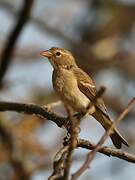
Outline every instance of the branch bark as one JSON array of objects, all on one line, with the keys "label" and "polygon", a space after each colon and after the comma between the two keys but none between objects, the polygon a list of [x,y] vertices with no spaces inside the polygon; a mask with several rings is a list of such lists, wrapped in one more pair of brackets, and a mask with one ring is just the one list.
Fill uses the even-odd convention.
[{"label": "branch bark", "polygon": [[105,87],[101,87],[94,98],[92,100],[89,104],[87,108],[86,107],[86,111],[85,113],[81,113],[79,117],[73,115],[74,111],[69,107],[68,106],[66,107],[68,116],[69,118],[70,127],[69,128],[69,132],[71,137],[69,142],[69,146],[67,156],[65,163],[64,175],[63,178],[64,180],[68,180],[69,179],[70,171],[72,163],[72,157],[74,150],[77,146],[78,139],[78,135],[80,131],[80,127],[81,119],[88,113],[89,115],[90,111],[92,114],[94,109],[95,112],[96,101],[97,102],[100,97],[101,99],[101,97],[105,91],[106,89]]},{"label": "branch bark", "polygon": [[24,26],[28,20],[30,13],[31,8],[34,1],[35,0],[28,0],[30,1],[24,0],[24,4],[22,8],[19,16],[18,21],[15,26],[9,37],[9,39],[6,45],[4,51],[3,49],[0,65],[0,85],[2,85],[3,78],[6,72],[11,61],[12,52],[13,52],[15,45],[16,42]]},{"label": "branch bark", "polygon": [[[28,104],[11,102],[0,102],[0,111],[14,111],[19,113],[23,113],[40,116],[42,118],[46,118],[44,119],[50,120],[54,122],[60,127],[64,126],[67,127],[68,120],[69,119],[65,117],[61,117],[57,114],[55,113],[50,109],[54,106],[52,105],[40,106],[32,104]],[[97,148],[97,145],[95,145],[88,141],[80,139],[76,142],[78,142],[77,147],[79,147],[94,150],[94,156],[96,152],[99,152],[108,156],[114,156],[132,163],[135,163],[135,155],[130,154],[121,150],[118,150],[113,148],[105,147],[101,147],[102,144],[108,136],[108,130],[106,135],[106,133],[105,133],[104,141],[100,142],[100,147]],[[127,114],[135,102],[135,98],[134,97],[128,106],[118,118],[119,119],[115,122],[119,121],[124,118],[126,114]],[[57,169],[56,165],[55,168]],[[113,126],[114,128],[114,125]]]},{"label": "branch bark", "polygon": [[61,127],[67,124],[67,118],[61,117],[56,114],[57,113],[52,112],[48,106],[41,106],[43,107],[33,104],[29,104],[13,102],[4,102],[0,101],[0,111],[14,111],[20,113],[32,114],[35,115],[40,116],[40,118],[44,118],[50,120],[54,122],[60,127]]},{"label": "branch bark", "polygon": [[68,145],[69,147],[67,152],[67,156],[65,162],[65,166],[63,178],[64,180],[68,180],[69,179],[70,171],[72,163],[72,156],[74,151],[77,146],[77,143],[78,135],[80,131],[80,119],[74,116],[73,111],[71,108],[67,108],[67,111],[69,118],[70,125],[69,130],[70,136],[69,145]]},{"label": "branch bark", "polygon": [[52,175],[47,179],[50,180],[62,179],[61,180],[63,179],[64,170],[65,166],[65,161],[67,156],[68,148],[70,147],[66,146],[63,146],[58,152],[55,156],[53,166],[53,171]]},{"label": "branch bark", "polygon": [[[128,153],[122,150],[117,149],[108,147],[103,147],[99,149],[98,152],[108,156],[110,157],[111,156],[119,158],[127,161],[131,163],[135,163],[135,155]],[[90,150],[96,149],[95,148],[96,145],[87,140],[81,139],[79,139],[78,142],[78,147],[84,148]]]},{"label": "branch bark", "polygon": [[84,172],[85,171],[90,167],[90,165],[96,154],[101,148],[103,144],[109,136],[111,133],[114,127],[115,128],[122,119],[123,121],[123,119],[129,112],[135,103],[135,99],[134,97],[123,111],[107,130],[101,138],[100,140],[95,147],[90,153],[88,153],[87,157],[84,163],[77,171],[77,172],[72,175],[72,180],[77,180],[79,176],[80,177]]}]

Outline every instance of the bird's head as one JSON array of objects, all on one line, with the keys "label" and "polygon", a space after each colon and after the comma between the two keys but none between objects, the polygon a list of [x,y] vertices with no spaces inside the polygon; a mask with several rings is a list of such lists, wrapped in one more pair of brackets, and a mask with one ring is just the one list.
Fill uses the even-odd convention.
[{"label": "bird's head", "polygon": [[73,66],[76,66],[75,60],[71,53],[69,51],[62,48],[52,47],[51,49],[41,52],[41,55],[48,58],[50,62],[54,68],[55,69],[56,69],[60,67],[64,68],[69,69]]}]

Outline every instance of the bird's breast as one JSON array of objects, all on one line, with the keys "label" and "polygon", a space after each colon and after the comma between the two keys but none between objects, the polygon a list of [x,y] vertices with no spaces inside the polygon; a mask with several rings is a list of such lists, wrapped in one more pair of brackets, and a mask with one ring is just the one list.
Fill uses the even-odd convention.
[{"label": "bird's breast", "polygon": [[65,102],[72,107],[76,111],[84,111],[88,105],[90,101],[89,100],[79,89],[78,87],[77,80],[72,71],[67,70],[63,69],[58,70],[60,71],[54,71],[53,74],[52,78],[53,80],[53,86],[55,90],[64,102]]},{"label": "bird's breast", "polygon": [[64,78],[60,70],[59,72],[55,70],[54,69],[52,77],[53,87],[58,94],[62,93],[63,88],[64,86],[64,82],[65,84]]}]

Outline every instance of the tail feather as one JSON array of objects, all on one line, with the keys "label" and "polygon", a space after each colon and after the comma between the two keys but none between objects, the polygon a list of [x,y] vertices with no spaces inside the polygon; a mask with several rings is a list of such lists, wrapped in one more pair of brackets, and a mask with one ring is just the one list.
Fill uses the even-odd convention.
[{"label": "tail feather", "polygon": [[[106,130],[112,123],[112,122],[108,115],[107,115],[99,109],[97,109],[97,110],[94,114],[93,112],[93,117],[98,121],[99,121],[104,128]],[[124,144],[129,147],[128,143],[127,142],[121,135],[118,131],[117,129],[114,129],[111,135],[110,136],[111,139],[115,147],[119,149],[121,148],[122,144]]]},{"label": "tail feather", "polygon": [[116,148],[120,149],[122,145],[122,143],[129,147],[129,145],[125,139],[121,136],[119,132],[118,132],[115,128],[114,133],[111,134],[110,137],[112,141]]}]

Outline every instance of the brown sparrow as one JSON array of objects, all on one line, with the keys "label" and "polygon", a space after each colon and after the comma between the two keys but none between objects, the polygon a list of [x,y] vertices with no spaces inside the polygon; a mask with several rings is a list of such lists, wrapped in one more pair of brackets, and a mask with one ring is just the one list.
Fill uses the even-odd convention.
[{"label": "brown sparrow", "polygon": [[[52,77],[53,86],[55,90],[58,94],[62,101],[68,105],[73,108],[74,111],[79,112],[85,112],[91,100],[95,97],[96,93],[96,88],[95,84],[91,78],[82,69],[77,66],[75,59],[71,53],[69,51],[62,48],[53,47],[50,49],[42,52],[41,55],[48,58],[54,69]],[[99,99],[97,103],[96,102],[95,110],[92,115],[96,120],[100,122],[102,126],[106,129],[112,124],[112,122],[109,116],[108,116],[106,108],[104,104],[103,99]],[[112,132],[110,136],[111,139],[116,148],[121,148],[122,144],[129,146],[125,139],[121,136],[117,129],[115,127]]]}]

